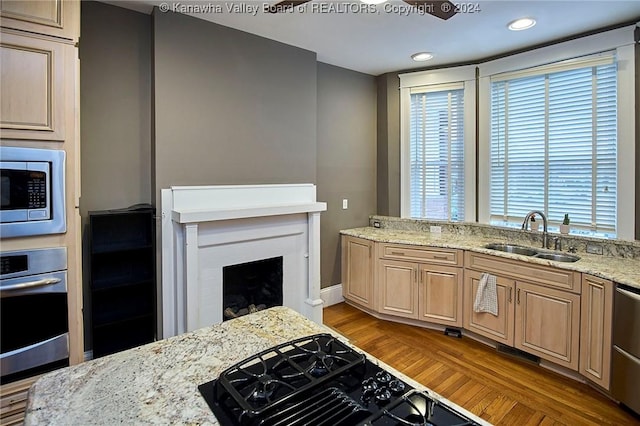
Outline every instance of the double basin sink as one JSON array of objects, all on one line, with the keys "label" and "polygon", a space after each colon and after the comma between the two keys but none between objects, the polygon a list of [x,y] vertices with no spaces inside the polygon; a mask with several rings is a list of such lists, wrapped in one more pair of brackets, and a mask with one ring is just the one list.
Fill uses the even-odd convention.
[{"label": "double basin sink", "polygon": [[489,249],[526,256],[529,256],[541,259],[545,259],[560,262],[575,262],[581,259],[579,257],[571,254],[543,251],[538,250],[533,248],[509,244],[499,243],[492,243],[484,246],[485,248]]}]

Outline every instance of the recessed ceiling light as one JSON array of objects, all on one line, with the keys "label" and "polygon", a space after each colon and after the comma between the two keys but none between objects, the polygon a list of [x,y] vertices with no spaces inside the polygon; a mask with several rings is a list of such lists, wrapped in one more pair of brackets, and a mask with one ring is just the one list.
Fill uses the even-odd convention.
[{"label": "recessed ceiling light", "polygon": [[374,5],[383,3],[389,0],[359,0],[362,2],[367,4],[371,4]]},{"label": "recessed ceiling light", "polygon": [[528,29],[534,26],[536,23],[535,19],[531,18],[522,18],[513,21],[508,24],[508,29],[509,29],[513,31],[518,31]]},{"label": "recessed ceiling light", "polygon": [[420,52],[412,55],[411,54],[411,58],[415,61],[422,62],[420,61],[425,61],[429,60],[433,58],[433,54],[428,52]]}]

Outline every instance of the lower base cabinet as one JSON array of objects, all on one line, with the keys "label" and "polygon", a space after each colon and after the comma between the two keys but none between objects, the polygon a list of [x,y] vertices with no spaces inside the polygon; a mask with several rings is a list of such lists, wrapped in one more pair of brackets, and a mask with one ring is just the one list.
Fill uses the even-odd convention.
[{"label": "lower base cabinet", "polygon": [[415,319],[418,319],[418,264],[406,262],[390,260],[380,260],[378,263],[377,274],[379,293],[379,302],[378,311],[381,313]]},{"label": "lower base cabinet", "polygon": [[[346,299],[378,313],[453,327],[460,327],[504,345],[513,347],[579,373],[605,390],[609,390],[612,334],[613,283],[587,274],[469,251],[378,242],[343,235],[343,292]],[[483,272],[496,276],[498,313],[474,312],[473,306]]]},{"label": "lower base cabinet", "polygon": [[520,282],[516,282],[516,310],[515,347],[578,372],[580,320],[580,295],[563,291],[542,287],[538,285]]},{"label": "lower base cabinet", "polygon": [[455,327],[462,327],[463,323],[463,269],[461,268],[433,265],[421,265],[419,271],[419,289],[418,293],[419,301],[419,319],[439,324]]},{"label": "lower base cabinet", "polygon": [[474,303],[480,282],[483,274],[477,271],[465,270],[464,293],[464,328],[473,332],[509,346],[514,346],[515,304],[513,296],[515,291],[515,280],[502,277],[496,277],[496,287],[498,310],[497,316],[487,312],[474,312]]},{"label": "lower base cabinet", "polygon": [[342,252],[342,271],[343,297],[352,302],[370,309],[375,309],[376,304],[373,277],[373,249],[374,243],[370,241],[358,238],[347,236],[342,236],[341,246]]},{"label": "lower base cabinet", "polygon": [[583,273],[582,282],[581,307],[580,358],[579,373],[606,390],[610,389],[612,335],[613,298],[614,284],[610,281],[589,275]]},{"label": "lower base cabinet", "polygon": [[35,376],[7,384],[3,384],[0,388],[0,424],[4,426],[13,425],[22,425],[24,420],[27,401],[28,391],[30,387],[41,376]]}]

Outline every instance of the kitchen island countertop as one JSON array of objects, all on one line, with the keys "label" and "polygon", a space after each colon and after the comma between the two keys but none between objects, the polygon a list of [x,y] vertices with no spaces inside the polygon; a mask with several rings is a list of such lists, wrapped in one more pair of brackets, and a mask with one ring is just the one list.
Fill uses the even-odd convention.
[{"label": "kitchen island countertop", "polygon": [[[215,378],[228,367],[261,351],[296,338],[318,333],[329,333],[341,337],[336,331],[314,323],[287,307],[276,307],[222,323],[52,372],[40,378],[30,389],[25,420],[25,425],[50,424],[60,425],[165,424],[215,425],[219,423],[196,387]],[[427,389],[374,358],[369,357],[417,389]],[[435,397],[461,411],[483,425],[489,424],[438,395],[430,392]]]}]

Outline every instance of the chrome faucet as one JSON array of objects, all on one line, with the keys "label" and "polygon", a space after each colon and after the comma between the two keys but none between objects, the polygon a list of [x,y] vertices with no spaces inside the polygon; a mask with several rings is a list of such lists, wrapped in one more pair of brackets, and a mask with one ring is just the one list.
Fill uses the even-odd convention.
[{"label": "chrome faucet", "polygon": [[535,214],[539,215],[543,221],[543,235],[542,248],[548,248],[548,226],[547,219],[546,215],[542,212],[537,210],[533,210],[528,213],[525,217],[521,229],[523,230],[527,230],[527,227],[532,216]]}]

